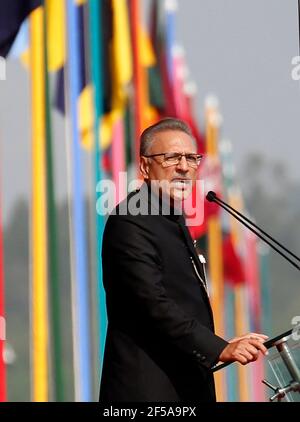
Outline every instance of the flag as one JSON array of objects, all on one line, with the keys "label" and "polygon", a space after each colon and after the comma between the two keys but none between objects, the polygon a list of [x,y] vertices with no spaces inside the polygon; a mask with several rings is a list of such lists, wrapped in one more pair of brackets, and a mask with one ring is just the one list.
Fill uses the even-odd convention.
[{"label": "flag", "polygon": [[55,71],[59,69],[64,65],[66,57],[65,40],[65,2],[61,0],[45,0],[46,18],[46,26],[47,30],[46,34],[47,42],[47,51],[48,71]]},{"label": "flag", "polygon": [[[100,146],[100,124],[104,109],[107,110],[106,106],[111,106],[106,102],[105,98],[110,99],[110,87],[106,89],[106,82],[105,78],[110,75],[108,64],[108,59],[105,53],[109,47],[106,43],[111,37],[111,6],[110,1],[104,0],[100,3],[98,0],[89,0],[89,9],[90,23],[89,27],[90,43],[90,57],[91,79],[94,87],[93,94],[93,101],[95,113],[94,126],[94,141],[93,145],[94,149],[95,177],[95,186],[103,177],[103,155]],[[94,294],[96,298],[97,304],[96,318],[98,325],[99,363],[100,370],[98,374],[99,379],[101,376],[107,325],[107,318],[105,300],[105,295],[102,278],[101,261],[98,259],[101,255],[101,250],[104,226],[104,218],[101,212],[97,212],[95,216],[96,263],[95,270],[97,281]],[[99,193],[96,187],[95,203],[97,203],[99,197]],[[104,25],[106,17],[108,19],[107,26]]]},{"label": "flag", "polygon": [[21,56],[21,60],[22,62],[22,57],[25,52],[27,54],[29,43],[29,26],[27,18],[22,24],[16,37],[9,51],[8,58],[14,58],[19,59]]},{"label": "flag", "polygon": [[50,356],[51,360],[50,368],[52,372],[52,392],[54,401],[64,401],[64,387],[63,366],[62,345],[62,331],[61,293],[60,289],[61,283],[59,268],[58,245],[58,234],[56,214],[54,166],[53,153],[53,144],[51,114],[49,88],[49,70],[55,70],[65,60],[64,7],[64,3],[58,0],[46,0],[44,10],[44,40],[45,60],[44,77],[45,83],[46,149],[47,217],[48,270],[49,300],[49,321],[51,336],[50,338],[51,350]]},{"label": "flag", "polygon": [[72,225],[74,240],[72,247],[73,253],[75,278],[73,288],[73,318],[74,344],[79,346],[74,348],[75,370],[75,399],[81,401],[91,401],[91,372],[90,349],[90,321],[89,306],[88,283],[88,273],[86,239],[85,212],[83,192],[83,176],[81,158],[79,125],[78,106],[78,97],[82,87],[80,77],[82,74],[84,65],[81,60],[80,49],[80,45],[81,39],[78,33],[78,27],[81,23],[80,15],[81,9],[75,4],[73,0],[67,0],[68,43],[68,70],[69,114],[71,125],[71,132],[72,138],[71,147],[72,167],[73,205],[72,209],[73,213]]},{"label": "flag", "polygon": [[[170,24],[167,28],[166,5],[166,1],[152,0],[151,13],[151,37],[154,50],[157,60],[157,66],[159,70],[161,81],[163,104],[164,108],[162,114],[164,116],[171,116],[176,117],[176,111],[174,95],[172,87],[172,77],[170,68],[170,64],[171,50],[170,52],[171,37]],[[170,10],[169,17],[173,17],[173,11]],[[175,21],[169,18],[169,23],[173,23]]]},{"label": "flag", "polygon": [[132,0],[130,3],[130,16],[132,44],[133,70],[133,110],[135,133],[135,149],[134,153],[136,166],[139,161],[139,151],[140,147],[139,143],[139,139],[142,132],[149,123],[149,117],[148,113],[149,99],[148,85],[146,69],[147,65],[145,62],[149,58],[148,53],[146,50],[149,45],[144,42],[143,30],[141,29],[140,6],[140,0]]},{"label": "flag", "polygon": [[131,81],[133,72],[129,19],[128,8],[126,0],[113,0],[104,4],[104,13],[102,17],[105,39],[103,44],[104,48],[103,52],[107,54],[103,61],[105,71],[103,75],[104,81],[104,87],[107,86],[110,90],[104,91],[104,114],[101,126],[101,145],[105,151],[111,144],[114,128],[114,123],[124,115],[126,104],[128,97],[128,86]]},{"label": "flag", "polygon": [[25,19],[31,12],[42,4],[44,0],[1,0],[0,5],[0,56],[6,57],[17,35],[21,25]]},{"label": "flag", "polygon": [[245,272],[247,279],[248,287],[249,291],[250,307],[251,328],[256,332],[260,332],[261,328],[261,294],[259,272],[259,261],[257,247],[257,236],[248,230],[245,235],[246,247]]},{"label": "flag", "polygon": [[233,286],[245,282],[245,276],[243,267],[243,263],[235,248],[230,233],[223,235],[223,263],[224,277],[225,281],[229,283]]},{"label": "flag", "polygon": [[[212,289],[211,302],[214,313],[215,325],[217,334],[224,337],[225,326],[224,321],[224,281],[222,243],[222,234],[221,219],[218,214],[211,214],[209,217],[205,216],[207,223],[208,245],[208,252],[209,272]],[[215,184],[216,190],[218,192],[222,191],[222,178],[220,169],[219,144],[219,133],[220,121],[216,118],[219,114],[217,100],[211,101],[206,102],[206,141],[207,161],[209,168],[213,170],[213,184]],[[225,377],[223,373],[219,373],[216,379],[216,388],[218,400],[225,400],[226,396],[226,390]],[[205,187],[207,188],[207,183]]]},{"label": "flag", "polygon": [[[93,143],[94,117],[93,98],[93,89],[89,72],[88,60],[87,43],[87,21],[86,17],[88,13],[88,5],[86,0],[75,1],[78,12],[78,26],[77,30],[78,40],[79,62],[80,63],[79,82],[80,92],[78,98],[78,107],[79,129],[81,146],[86,149],[91,150]],[[54,106],[63,114],[65,114],[65,69],[64,65],[65,59],[65,50],[60,48],[56,56],[54,46],[51,54],[48,54],[48,59],[50,63],[49,70],[56,70],[58,63],[62,65],[58,70],[56,77],[56,86],[54,98]],[[55,22],[52,22],[52,36],[48,29],[48,42],[55,45]],[[110,84],[108,78],[104,84],[104,92],[110,93]],[[102,3],[103,10],[109,10],[107,0]],[[104,14],[108,18],[103,28],[109,27],[109,21],[108,14]],[[58,9],[58,5],[54,4],[52,7]],[[63,17],[63,12],[59,12],[59,16]],[[51,3],[52,1],[56,2],[57,0],[46,0]],[[57,32],[61,31],[60,25]],[[107,33],[106,29],[103,29],[104,33]],[[109,107],[107,99],[106,107]],[[108,34],[106,40],[110,39]],[[109,98],[109,94],[107,94],[106,99]],[[110,73],[107,71],[107,75]]]}]

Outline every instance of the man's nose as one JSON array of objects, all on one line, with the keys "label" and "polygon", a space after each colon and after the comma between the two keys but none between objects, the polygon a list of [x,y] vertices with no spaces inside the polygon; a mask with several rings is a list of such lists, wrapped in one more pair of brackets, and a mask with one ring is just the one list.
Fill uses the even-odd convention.
[{"label": "man's nose", "polygon": [[188,171],[188,166],[187,161],[185,155],[182,155],[181,158],[178,163],[177,168],[178,168],[182,171]]}]

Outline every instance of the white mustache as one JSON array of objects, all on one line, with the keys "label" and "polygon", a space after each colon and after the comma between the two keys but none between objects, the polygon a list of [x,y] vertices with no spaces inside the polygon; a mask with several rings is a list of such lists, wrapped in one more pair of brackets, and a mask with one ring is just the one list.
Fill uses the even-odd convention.
[{"label": "white mustache", "polygon": [[179,178],[174,178],[176,179],[172,179],[171,183],[179,183],[177,182],[183,183],[190,184],[193,182],[189,179]]}]

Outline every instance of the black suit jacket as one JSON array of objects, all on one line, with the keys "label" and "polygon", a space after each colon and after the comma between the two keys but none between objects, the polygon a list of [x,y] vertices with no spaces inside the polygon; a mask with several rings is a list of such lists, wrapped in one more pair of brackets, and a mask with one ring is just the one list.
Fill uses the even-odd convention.
[{"label": "black suit jacket", "polygon": [[[100,401],[178,401],[182,400],[215,401],[215,393],[212,373],[210,369],[228,342],[215,335],[211,308],[207,294],[199,276],[204,280],[204,274],[183,217],[174,215],[163,215],[164,211],[156,196],[150,195],[145,183],[141,189],[129,195],[126,201],[120,204],[108,219],[104,233],[102,254],[104,287],[106,291],[108,326],[100,392]],[[137,216],[132,204],[144,208]],[[146,215],[151,207],[154,215]]]}]

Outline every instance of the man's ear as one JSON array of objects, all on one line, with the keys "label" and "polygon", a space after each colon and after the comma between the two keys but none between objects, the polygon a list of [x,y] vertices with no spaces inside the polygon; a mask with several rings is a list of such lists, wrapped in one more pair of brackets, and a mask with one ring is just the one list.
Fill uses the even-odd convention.
[{"label": "man's ear", "polygon": [[143,157],[143,155],[140,159],[140,171],[145,180],[148,180],[149,178],[149,162],[147,157]]}]

